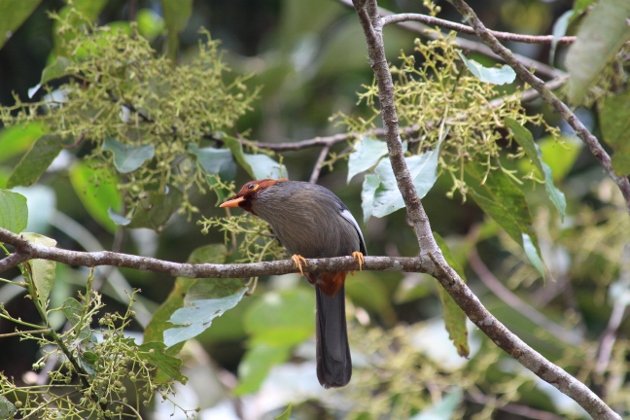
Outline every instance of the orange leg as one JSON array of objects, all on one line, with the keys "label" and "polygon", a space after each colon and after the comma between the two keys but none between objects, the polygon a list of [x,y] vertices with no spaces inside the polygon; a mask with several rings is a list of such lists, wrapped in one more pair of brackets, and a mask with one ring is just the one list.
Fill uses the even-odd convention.
[{"label": "orange leg", "polygon": [[296,254],[295,254],[291,256],[291,259],[302,275],[304,275],[304,273],[303,269],[306,265],[306,259],[300,255]]},{"label": "orange leg", "polygon": [[358,251],[354,251],[351,255],[359,265],[359,270],[362,270],[362,268],[365,262],[363,253],[362,253]]}]

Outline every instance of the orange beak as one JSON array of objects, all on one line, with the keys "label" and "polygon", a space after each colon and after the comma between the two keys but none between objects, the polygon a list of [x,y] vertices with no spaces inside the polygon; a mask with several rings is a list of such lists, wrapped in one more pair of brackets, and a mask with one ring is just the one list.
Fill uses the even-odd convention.
[{"label": "orange beak", "polygon": [[239,196],[232,198],[220,204],[219,208],[235,208],[240,206],[238,205],[246,199],[242,196]]}]

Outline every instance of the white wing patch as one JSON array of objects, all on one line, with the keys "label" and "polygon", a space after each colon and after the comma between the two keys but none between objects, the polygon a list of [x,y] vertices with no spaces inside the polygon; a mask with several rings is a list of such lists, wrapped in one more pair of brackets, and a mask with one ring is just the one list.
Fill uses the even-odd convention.
[{"label": "white wing patch", "polygon": [[360,251],[365,255],[367,255],[367,252],[364,238],[361,230],[357,222],[349,210],[344,208],[340,210],[340,215],[352,225],[355,229],[360,239]]}]

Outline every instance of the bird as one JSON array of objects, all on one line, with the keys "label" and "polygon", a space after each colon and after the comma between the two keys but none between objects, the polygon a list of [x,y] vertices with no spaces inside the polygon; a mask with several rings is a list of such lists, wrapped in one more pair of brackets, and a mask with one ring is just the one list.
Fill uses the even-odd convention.
[{"label": "bird", "polygon": [[356,220],[341,199],[327,188],[316,184],[283,178],[253,180],[244,184],[237,194],[219,205],[223,208],[242,208],[267,222],[282,246],[291,254],[295,265],[316,289],[316,359],[318,380],[324,388],[341,387],[349,383],[352,373],[352,366],[345,315],[345,283],[346,272],[303,273],[305,258],[321,258],[352,255],[362,269],[367,252],[363,234]]}]

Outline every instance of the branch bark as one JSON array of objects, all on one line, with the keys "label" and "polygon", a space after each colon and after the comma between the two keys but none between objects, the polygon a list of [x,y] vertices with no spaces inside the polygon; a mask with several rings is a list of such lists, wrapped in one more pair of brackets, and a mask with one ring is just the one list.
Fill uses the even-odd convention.
[{"label": "branch bark", "polygon": [[473,10],[464,0],[450,0],[453,5],[472,26],[480,39],[494,52],[502,58],[516,73],[520,79],[530,85],[539,92],[544,101],[552,106],[569,125],[586,145],[592,154],[599,162],[609,176],[616,183],[622,194],[630,212],[630,180],[626,177],[617,175],[612,168],[611,159],[609,155],[600,143],[599,139],[590,132],[565,103],[560,100],[551,90],[547,89],[543,81],[530,72],[524,65],[517,60],[512,52],[501,44],[495,36],[487,29]]},{"label": "branch bark", "polygon": [[[383,21],[379,15],[376,0],[352,0],[365,36],[370,64],[377,80],[381,110],[392,167],[402,196],[407,207],[408,218],[413,227],[420,245],[420,259],[424,261],[429,273],[437,279],[471,320],[496,344],[529,370],[573,399],[595,418],[620,419],[620,417],[586,386],[561,368],[553,364],[511,332],[490,313],[445,260],[433,236],[427,216],[412,184],[402,151],[397,114],[394,102],[394,91],[392,78],[385,55],[384,42],[382,36]],[[433,264],[426,261],[427,256]]]}]

